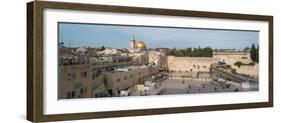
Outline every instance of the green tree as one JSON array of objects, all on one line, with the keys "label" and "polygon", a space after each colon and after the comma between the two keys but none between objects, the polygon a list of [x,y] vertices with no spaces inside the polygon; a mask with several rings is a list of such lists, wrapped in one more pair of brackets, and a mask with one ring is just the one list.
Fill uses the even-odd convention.
[{"label": "green tree", "polygon": [[253,61],[256,62],[257,60],[257,56],[256,52],[257,50],[254,44],[252,44],[250,52],[250,56]]},{"label": "green tree", "polygon": [[105,50],[105,47],[103,46],[101,46],[101,51]]},{"label": "green tree", "polygon": [[250,51],[250,47],[245,47],[243,51],[246,52]]},{"label": "green tree", "polygon": [[239,67],[239,68],[244,64],[240,61],[236,62],[233,64]]},{"label": "green tree", "polygon": [[256,62],[259,63],[259,45],[256,50]]},{"label": "green tree", "polygon": [[164,52],[166,52],[166,55],[170,55],[180,57],[212,57],[213,53],[212,47],[211,49],[210,47],[202,48],[198,47],[198,48],[191,49],[193,48],[178,49],[174,48],[175,49],[168,49]]}]

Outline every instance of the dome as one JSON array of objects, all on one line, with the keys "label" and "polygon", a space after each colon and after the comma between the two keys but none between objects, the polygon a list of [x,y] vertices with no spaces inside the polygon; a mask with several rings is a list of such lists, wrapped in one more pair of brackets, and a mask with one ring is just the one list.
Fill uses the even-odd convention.
[{"label": "dome", "polygon": [[136,43],[136,47],[141,49],[145,49],[146,47],[145,43],[143,41],[139,41]]}]

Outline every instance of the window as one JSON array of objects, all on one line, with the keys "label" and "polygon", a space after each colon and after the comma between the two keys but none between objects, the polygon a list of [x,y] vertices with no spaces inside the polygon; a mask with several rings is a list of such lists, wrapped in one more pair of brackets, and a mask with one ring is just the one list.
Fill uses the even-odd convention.
[{"label": "window", "polygon": [[69,73],[71,74],[67,74],[67,79],[68,81],[75,80],[76,76],[74,73]]},{"label": "window", "polygon": [[67,94],[67,99],[70,99],[71,97],[71,93],[69,91]]},{"label": "window", "polygon": [[72,80],[75,80],[76,78],[76,74],[73,73],[72,76]]},{"label": "window", "polygon": [[67,80],[70,80],[68,81],[72,80],[72,74],[67,74]]},{"label": "window", "polygon": [[73,99],[75,96],[75,91],[72,91],[71,96]]},{"label": "window", "polygon": [[102,70],[97,70],[97,73],[100,74],[102,73]]},{"label": "window", "polygon": [[118,77],[117,82],[120,82],[121,79],[119,78]]},{"label": "window", "polygon": [[86,88],[85,86],[84,91],[87,92],[87,87]]},{"label": "window", "polygon": [[127,80],[127,76],[126,77],[125,75],[124,80]]},{"label": "window", "polygon": [[83,88],[80,89],[80,94],[83,94],[84,92]]},{"label": "window", "polygon": [[130,78],[134,77],[132,76],[134,75],[130,75]]},{"label": "window", "polygon": [[96,76],[96,74],[92,74],[92,80],[94,80]]},{"label": "window", "polygon": [[83,72],[81,72],[81,77],[87,77],[87,72],[85,71]]}]

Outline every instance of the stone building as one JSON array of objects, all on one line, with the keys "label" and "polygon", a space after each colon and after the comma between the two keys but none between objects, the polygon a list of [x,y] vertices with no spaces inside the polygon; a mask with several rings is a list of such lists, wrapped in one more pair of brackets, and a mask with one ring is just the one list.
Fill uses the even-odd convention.
[{"label": "stone building", "polygon": [[147,48],[145,43],[143,42],[145,41],[136,41],[134,35],[130,40],[130,46],[129,51],[130,53],[134,53],[139,52],[137,53],[141,52],[145,52]]},{"label": "stone building", "polygon": [[129,66],[131,67],[120,68],[115,70],[111,72],[105,72],[104,74],[105,78],[105,82],[109,90],[110,89],[113,93],[114,95],[118,95],[118,92],[122,91],[120,90],[125,90],[137,84],[142,84],[147,80],[149,79],[149,67],[147,66]]},{"label": "stone building", "polygon": [[149,62],[149,58],[147,54],[145,53],[131,53],[133,54],[129,54],[129,56],[132,60],[132,62],[133,62],[137,65],[147,65]]},{"label": "stone building", "polygon": [[92,94],[91,89],[92,91],[92,83],[91,68],[91,64],[68,64],[66,65],[59,65],[58,68],[58,99],[62,99],[81,98],[90,98]]},{"label": "stone building", "polygon": [[165,63],[164,60],[165,60],[164,56],[165,58],[165,54],[161,52],[157,51],[149,51],[148,55],[149,63],[149,64],[158,65],[160,66]]}]

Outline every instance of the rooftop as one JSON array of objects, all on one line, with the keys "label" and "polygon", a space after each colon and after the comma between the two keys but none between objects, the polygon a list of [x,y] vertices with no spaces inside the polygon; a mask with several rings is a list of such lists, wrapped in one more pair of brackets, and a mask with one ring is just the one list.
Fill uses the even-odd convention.
[{"label": "rooftop", "polygon": [[126,72],[136,69],[149,67],[144,65],[142,66],[131,66],[119,68],[114,69],[113,73],[114,72]]}]

